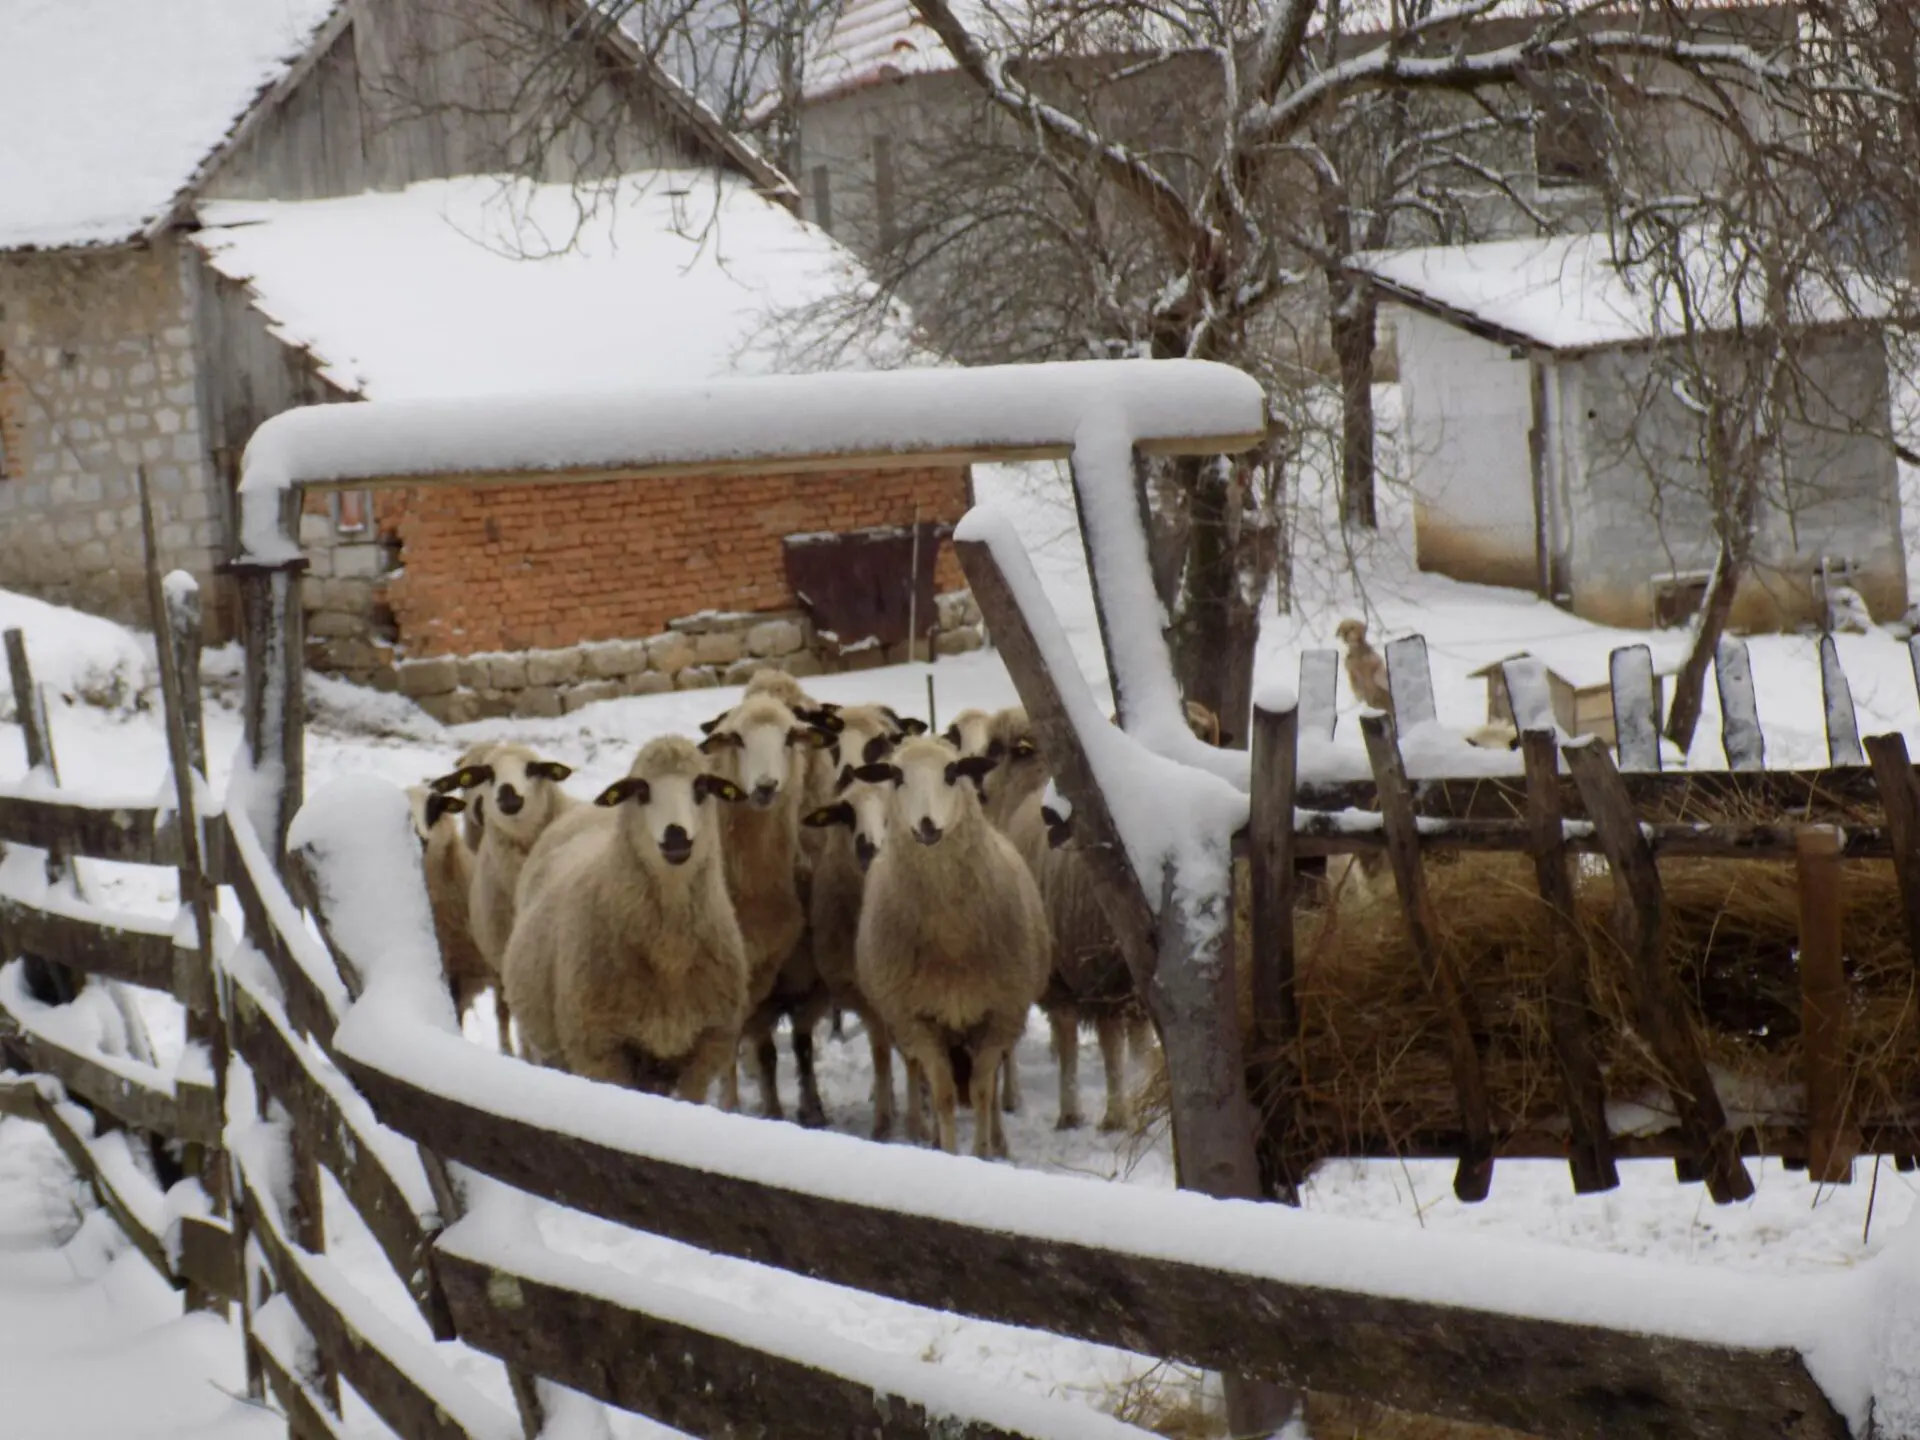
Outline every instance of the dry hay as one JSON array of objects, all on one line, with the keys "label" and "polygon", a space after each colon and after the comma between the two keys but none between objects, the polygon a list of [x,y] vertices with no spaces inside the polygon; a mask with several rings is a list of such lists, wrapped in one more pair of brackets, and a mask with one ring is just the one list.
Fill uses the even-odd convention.
[{"label": "dry hay", "polygon": [[[1458,1128],[1445,1020],[1412,950],[1403,907],[1389,873],[1367,878],[1355,866],[1331,886],[1322,905],[1297,912],[1296,991],[1302,1019],[1302,1122],[1307,1150],[1318,1155],[1443,1152]],[[1804,1130],[1796,866],[1790,861],[1685,859],[1661,862],[1671,974],[1733,1123]],[[1441,946],[1462,978],[1482,1052],[1486,1087],[1497,1133],[1565,1134],[1564,1106],[1551,1044],[1546,982],[1555,927],[1528,855],[1428,856],[1425,873]],[[1849,1063],[1854,1121],[1895,1123],[1920,1106],[1920,1020],[1916,1013],[1915,972],[1892,864],[1864,860],[1843,865],[1844,943],[1850,998]],[[1626,958],[1613,932],[1614,885],[1604,862],[1588,858],[1575,869],[1575,936],[1615,1131],[1669,1129],[1672,1107],[1662,1067],[1638,1037]],[[1165,1077],[1154,1076],[1141,1106],[1148,1123],[1165,1117]],[[1251,953],[1245,884],[1236,926],[1242,956]],[[1249,967],[1242,966],[1242,1026],[1250,1030]]]}]

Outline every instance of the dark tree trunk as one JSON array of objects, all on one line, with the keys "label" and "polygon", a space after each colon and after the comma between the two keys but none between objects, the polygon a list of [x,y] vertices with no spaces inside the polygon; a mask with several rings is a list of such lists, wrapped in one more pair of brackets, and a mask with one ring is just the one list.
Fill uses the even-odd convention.
[{"label": "dark tree trunk", "polygon": [[1254,653],[1258,630],[1258,612],[1243,598],[1247,588],[1242,582],[1251,558],[1240,554],[1242,545],[1259,542],[1236,523],[1238,500],[1229,465],[1207,458],[1184,458],[1175,463],[1188,500],[1187,541],[1183,581],[1172,633],[1174,665],[1183,696],[1212,708],[1239,743],[1244,744],[1250,711]]},{"label": "dark tree trunk", "polygon": [[1675,680],[1674,695],[1667,721],[1666,737],[1683,751],[1689,750],[1701,715],[1706,677],[1732,608],[1743,566],[1724,541],[1711,582],[1704,598],[1694,643]]},{"label": "dark tree trunk", "polygon": [[1376,450],[1375,419],[1372,394],[1374,356],[1377,342],[1377,301],[1369,288],[1342,277],[1330,277],[1330,334],[1340,374],[1342,405],[1341,463],[1341,510],[1345,524],[1371,529],[1377,525],[1375,497]]}]

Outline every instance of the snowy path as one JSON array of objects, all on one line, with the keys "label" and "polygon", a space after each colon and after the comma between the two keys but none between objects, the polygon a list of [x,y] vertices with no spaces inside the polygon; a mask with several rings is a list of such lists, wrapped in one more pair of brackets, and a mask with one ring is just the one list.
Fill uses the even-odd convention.
[{"label": "snowy path", "polygon": [[10,1440],[280,1440],[286,1429],[275,1415],[245,1402],[241,1355],[229,1328],[216,1317],[183,1314],[179,1297],[126,1242],[105,1212],[94,1209],[44,1130],[25,1121],[0,1120],[0,1358],[0,1428]]}]

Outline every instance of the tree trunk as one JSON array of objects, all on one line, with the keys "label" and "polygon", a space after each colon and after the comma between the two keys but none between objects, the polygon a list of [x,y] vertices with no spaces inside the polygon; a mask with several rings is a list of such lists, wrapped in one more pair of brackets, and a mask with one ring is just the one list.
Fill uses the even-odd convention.
[{"label": "tree trunk", "polygon": [[1345,524],[1370,529],[1377,526],[1375,496],[1376,438],[1372,388],[1376,333],[1377,302],[1369,288],[1342,277],[1330,279],[1330,334],[1340,374],[1342,405],[1341,468],[1341,510]]},{"label": "tree trunk", "polygon": [[1228,465],[1209,458],[1183,458],[1175,463],[1188,499],[1187,545],[1180,603],[1173,617],[1172,644],[1176,675],[1184,696],[1210,707],[1238,740],[1247,734],[1258,618],[1256,607],[1245,600],[1247,572],[1264,573],[1256,554],[1241,552],[1260,543],[1260,538],[1236,523],[1237,494]]},{"label": "tree trunk", "polygon": [[1727,622],[1744,565],[1738,562],[1724,540],[1711,581],[1703,601],[1694,642],[1677,677],[1666,729],[1667,738],[1684,752],[1690,749],[1702,710],[1705,680]]}]

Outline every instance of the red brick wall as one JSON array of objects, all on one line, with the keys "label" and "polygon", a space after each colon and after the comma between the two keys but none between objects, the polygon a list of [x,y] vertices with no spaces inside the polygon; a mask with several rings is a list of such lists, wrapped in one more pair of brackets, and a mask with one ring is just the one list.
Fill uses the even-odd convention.
[{"label": "red brick wall", "polygon": [[[790,533],[850,530],[911,522],[917,503],[922,520],[952,523],[967,509],[970,481],[964,466],[875,472],[785,474],[383,491],[376,496],[380,530],[398,536],[400,573],[384,587],[407,654],[416,656],[563,647],[589,640],[635,638],[660,632],[671,620],[703,610],[751,612],[797,607],[784,575],[781,538]],[[965,582],[950,545],[943,545],[935,579],[938,592],[962,588]]]}]

